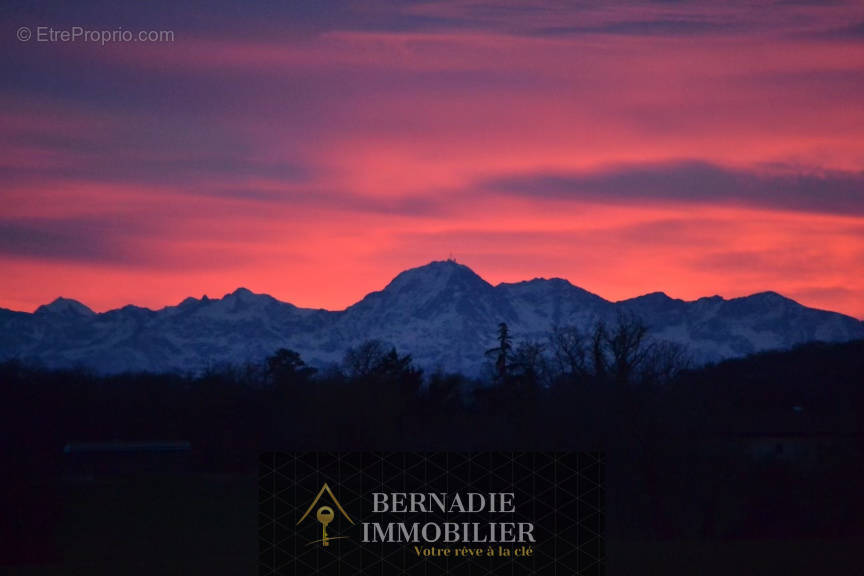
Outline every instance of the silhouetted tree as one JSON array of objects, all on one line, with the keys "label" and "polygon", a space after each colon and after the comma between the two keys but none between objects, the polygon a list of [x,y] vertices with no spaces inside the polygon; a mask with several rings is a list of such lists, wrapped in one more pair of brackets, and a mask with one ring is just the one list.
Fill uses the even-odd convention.
[{"label": "silhouetted tree", "polygon": [[395,347],[392,347],[373,368],[372,374],[376,379],[396,382],[403,381],[411,381],[419,384],[422,372],[413,365],[413,360],[410,354],[403,355],[399,355]]},{"label": "silhouetted tree", "polygon": [[667,384],[673,381],[682,371],[690,368],[692,364],[691,359],[685,347],[676,343],[665,341],[661,341],[652,343],[642,368],[641,378],[644,382],[652,384]]},{"label": "silhouetted tree", "polygon": [[529,389],[536,387],[548,376],[548,368],[545,356],[543,355],[544,347],[542,344],[535,342],[522,342],[516,348],[512,356],[511,365],[511,372],[512,378],[519,386]]},{"label": "silhouetted tree", "polygon": [[620,314],[610,333],[606,335],[606,343],[610,360],[610,366],[613,372],[614,378],[617,383],[628,383],[632,381],[635,373],[641,368],[650,354],[651,347],[647,341],[648,328],[641,319],[635,316]]},{"label": "silhouetted tree", "polygon": [[400,355],[394,346],[387,350],[382,342],[377,340],[369,340],[354,348],[350,348],[346,354],[344,364],[349,377],[357,381],[373,383],[384,389],[390,389],[379,385],[384,384],[391,384],[398,385],[399,392],[404,396],[407,390],[411,394],[416,395],[422,383],[422,371],[413,365],[413,360],[410,354]]},{"label": "silhouetted tree", "polygon": [[605,380],[608,369],[608,364],[606,348],[608,338],[608,334],[605,323],[600,320],[595,326],[591,339],[591,367],[596,378],[601,381]]},{"label": "silhouetted tree", "polygon": [[394,347],[387,349],[381,341],[369,340],[349,349],[345,357],[344,364],[348,380],[341,393],[340,408],[346,419],[355,423],[351,431],[352,441],[362,445],[380,445],[385,442],[390,446],[399,446],[402,441],[411,436],[417,425],[419,394],[422,383],[422,371],[414,366],[411,355],[400,355]]},{"label": "silhouetted tree", "polygon": [[343,366],[348,376],[352,378],[364,378],[372,374],[382,363],[387,352],[385,344],[379,340],[371,339],[373,340],[367,340],[355,347],[351,347],[347,350],[343,360]]},{"label": "silhouetted tree", "polygon": [[302,359],[299,353],[293,350],[281,348],[271,356],[267,358],[268,375],[272,381],[277,387],[287,385],[293,386],[299,383],[306,383],[317,371],[316,369],[307,365]]},{"label": "silhouetted tree", "polygon": [[494,348],[487,350],[485,355],[495,357],[495,373],[499,381],[503,382],[507,379],[510,356],[512,348],[512,341],[507,324],[502,321],[498,327],[498,346]]},{"label": "silhouetted tree", "polygon": [[573,381],[587,376],[589,372],[588,349],[588,338],[579,328],[572,326],[563,327],[555,326],[549,336],[550,345],[558,373],[566,379]]},{"label": "silhouetted tree", "polygon": [[599,323],[592,338],[592,353],[596,375],[601,379],[609,377],[619,384],[639,383],[651,383],[658,384],[671,381],[679,372],[689,366],[689,359],[685,348],[678,344],[651,338],[648,327],[641,318],[626,314],[620,314],[611,329]]}]

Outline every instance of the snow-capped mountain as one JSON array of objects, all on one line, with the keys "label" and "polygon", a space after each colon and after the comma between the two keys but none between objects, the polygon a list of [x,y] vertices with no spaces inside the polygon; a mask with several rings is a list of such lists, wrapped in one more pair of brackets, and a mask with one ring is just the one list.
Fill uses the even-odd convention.
[{"label": "snow-capped mountain", "polygon": [[179,304],[154,311],[132,305],[98,314],[74,300],[60,298],[30,314],[0,309],[0,359],[17,358],[53,367],[85,366],[101,372],[144,371],[196,372],[218,364],[260,361],[280,347],[296,349],[311,364],[321,366],[341,360],[346,349],[367,339],[381,339],[414,356],[416,363],[426,368],[476,374],[484,362],[484,351],[493,346],[498,323],[506,321],[516,339],[543,340],[554,326],[576,326],[587,332],[599,321],[613,322],[621,312],[641,317],[656,338],[684,344],[697,362],[714,361],[770,349],[784,349],[808,341],[842,341],[864,338],[864,323],[837,313],[811,309],[771,292],[727,300],[717,296],[687,302],[656,293],[613,303],[560,279],[543,279],[493,286],[465,266],[452,261],[441,261],[402,272],[382,290],[370,294],[342,312],[305,309],[241,288],[218,299],[188,298]]}]

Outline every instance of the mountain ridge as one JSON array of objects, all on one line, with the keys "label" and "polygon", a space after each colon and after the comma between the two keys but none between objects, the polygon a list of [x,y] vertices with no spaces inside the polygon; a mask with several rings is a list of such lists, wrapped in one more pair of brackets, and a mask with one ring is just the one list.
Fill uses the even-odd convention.
[{"label": "mountain ridge", "polygon": [[322,367],[340,361],[346,349],[368,339],[380,339],[412,355],[423,368],[477,374],[484,362],[483,352],[493,345],[498,322],[507,322],[517,340],[544,340],[554,326],[574,326],[587,333],[598,321],[613,322],[621,312],[642,318],[655,338],[685,345],[700,364],[772,349],[784,349],[809,341],[842,341],[864,338],[864,323],[839,313],[808,308],[773,291],[729,299],[713,296],[685,302],[658,291],[614,303],[560,278],[536,278],[522,282],[491,284],[468,267],[447,259],[402,271],[381,290],[372,292],[346,309],[337,311],[299,307],[241,287],[218,298],[187,298],[177,304],[155,310],[131,305],[98,313],[73,299],[61,298],[30,313],[0,310],[0,359],[17,358],[53,367],[82,366],[102,372],[144,371],[195,372],[223,362],[236,363],[260,361],[280,347],[296,349],[309,363]]},{"label": "mountain ridge", "polygon": [[221,301],[230,296],[240,294],[266,297],[282,304],[305,310],[324,311],[334,313],[340,313],[354,306],[370,295],[384,292],[393,281],[404,273],[426,268],[432,265],[452,263],[466,269],[494,288],[516,286],[542,282],[547,283],[563,283],[587,294],[614,304],[618,304],[656,296],[663,296],[671,300],[688,304],[706,300],[720,300],[726,302],[745,299],[767,295],[776,296],[810,309],[840,315],[864,323],[864,319],[859,319],[844,313],[823,308],[815,308],[803,305],[793,299],[773,290],[765,290],[742,296],[726,297],[716,294],[709,296],[702,296],[692,300],[673,297],[661,290],[618,300],[608,300],[573,283],[568,279],[560,277],[535,277],[531,279],[512,282],[502,282],[492,285],[469,267],[454,260],[442,260],[432,261],[428,264],[406,270],[400,273],[381,290],[370,292],[356,302],[343,309],[330,309],[318,307],[301,307],[287,301],[279,299],[267,293],[255,292],[243,286],[239,286],[231,292],[227,292],[220,298],[212,298],[205,294],[198,298],[191,296],[187,297],[177,304],[168,304],[158,308],[153,308],[129,303],[117,308],[113,308],[100,312],[95,311],[79,300],[60,296],[48,304],[39,305],[33,312],[0,307],[0,311],[11,313],[33,314],[41,309],[49,308],[60,302],[76,304],[90,312],[97,315],[118,311],[128,308],[157,312],[170,308],[175,308],[187,301]]}]

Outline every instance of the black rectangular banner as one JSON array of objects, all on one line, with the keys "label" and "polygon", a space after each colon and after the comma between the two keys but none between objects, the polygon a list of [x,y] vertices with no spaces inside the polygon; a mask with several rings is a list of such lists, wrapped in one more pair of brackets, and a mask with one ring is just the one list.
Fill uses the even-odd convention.
[{"label": "black rectangular banner", "polygon": [[260,458],[259,571],[260,576],[376,575],[381,576],[487,575],[591,576],[604,574],[603,459],[598,453],[326,453],[266,453]]}]

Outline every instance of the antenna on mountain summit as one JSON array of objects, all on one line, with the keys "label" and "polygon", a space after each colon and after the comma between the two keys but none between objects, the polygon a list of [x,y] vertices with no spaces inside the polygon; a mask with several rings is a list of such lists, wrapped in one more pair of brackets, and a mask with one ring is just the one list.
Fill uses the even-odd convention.
[{"label": "antenna on mountain summit", "polygon": [[448,262],[453,262],[455,263],[456,261],[452,252],[452,250],[449,254],[448,258]]}]

